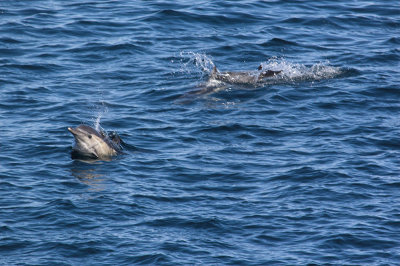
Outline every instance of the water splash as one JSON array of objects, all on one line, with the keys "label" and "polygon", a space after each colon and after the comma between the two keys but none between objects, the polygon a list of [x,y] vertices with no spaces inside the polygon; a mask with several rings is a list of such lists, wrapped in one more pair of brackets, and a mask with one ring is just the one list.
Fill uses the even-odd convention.
[{"label": "water splash", "polygon": [[212,70],[214,66],[214,62],[212,61],[211,57],[203,53],[197,53],[189,51],[189,52],[185,51],[181,51],[179,55],[181,64],[180,72],[189,73],[187,74],[194,73],[199,73],[202,75],[208,74]]},{"label": "water splash", "polygon": [[101,118],[103,114],[101,113],[99,113],[95,120],[94,125],[96,130],[99,131],[100,131],[101,127],[100,124]]},{"label": "water splash", "polygon": [[311,66],[307,66],[302,64],[290,62],[282,58],[273,57],[266,62],[262,63],[263,69],[267,69],[276,71],[280,70],[282,71],[280,75],[282,80],[287,82],[306,81],[308,80],[313,81],[318,81],[318,80],[334,78],[342,74],[341,68],[332,66],[329,65],[329,62],[321,63],[323,62],[317,63]]},{"label": "water splash", "polygon": [[106,106],[104,101],[100,101],[100,103],[99,104],[95,106],[95,111],[94,111],[96,114],[94,118],[93,116],[93,125],[96,130],[100,132],[101,131],[105,131],[101,126],[101,120],[104,115],[108,113],[108,107]]}]

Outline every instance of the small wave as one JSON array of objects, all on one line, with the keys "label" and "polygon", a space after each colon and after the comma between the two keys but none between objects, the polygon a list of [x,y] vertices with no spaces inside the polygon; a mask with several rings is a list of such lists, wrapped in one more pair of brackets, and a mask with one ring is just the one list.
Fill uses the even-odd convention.
[{"label": "small wave", "polygon": [[40,71],[51,71],[61,66],[54,64],[8,64],[3,66],[3,67],[9,68],[13,68],[21,70]]},{"label": "small wave", "polygon": [[400,37],[391,37],[391,38],[385,41],[384,43],[387,44],[400,44]]},{"label": "small wave", "polygon": [[267,47],[275,46],[282,47],[284,45],[297,46],[299,45],[295,42],[282,39],[278,38],[274,38],[270,40],[261,44],[260,45],[260,46]]},{"label": "small wave", "polygon": [[123,51],[127,52],[138,51],[143,51],[143,47],[130,43],[113,43],[111,44],[107,43],[89,42],[91,43],[86,43],[78,47],[69,48],[66,52],[76,53],[80,53],[85,52],[92,53],[95,51],[96,53],[104,51]]},{"label": "small wave", "polygon": [[19,40],[15,38],[9,37],[1,37],[0,40],[0,42],[8,44],[20,44],[25,42],[23,41]]}]

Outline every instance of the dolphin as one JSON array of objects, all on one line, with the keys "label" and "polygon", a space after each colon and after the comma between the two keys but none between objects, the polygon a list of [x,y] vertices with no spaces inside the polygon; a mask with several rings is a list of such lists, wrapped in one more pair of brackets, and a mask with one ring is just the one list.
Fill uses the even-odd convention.
[{"label": "dolphin", "polygon": [[75,128],[68,127],[69,132],[71,132],[75,140],[75,144],[73,148],[73,154],[81,157],[85,157],[97,159],[105,159],[118,154],[122,149],[121,145],[122,141],[116,133],[114,132],[108,135],[105,132],[101,131],[100,132],[93,128],[87,125],[82,124]]},{"label": "dolphin", "polygon": [[222,81],[223,82],[233,84],[243,84],[254,85],[261,82],[266,78],[272,77],[282,72],[282,70],[278,71],[269,70],[263,71],[262,64],[256,69],[259,71],[232,71],[220,72],[215,65],[209,77],[209,81],[212,80]]},{"label": "dolphin", "polygon": [[270,70],[265,70],[264,72],[261,64],[257,69],[259,71],[232,71],[220,72],[214,64],[213,70],[209,73],[209,77],[206,83],[198,87],[201,88],[187,93],[179,98],[183,99],[183,103],[192,101],[189,98],[196,96],[202,95],[203,96],[215,93],[227,88],[228,88],[229,84],[243,86],[245,87],[250,86],[258,86],[263,85],[267,78],[273,77],[277,75],[283,71],[281,70],[276,71]]}]

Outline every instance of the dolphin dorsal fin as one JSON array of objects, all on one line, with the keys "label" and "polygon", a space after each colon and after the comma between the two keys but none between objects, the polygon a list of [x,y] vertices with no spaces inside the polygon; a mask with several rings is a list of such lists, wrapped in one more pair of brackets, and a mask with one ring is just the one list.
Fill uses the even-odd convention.
[{"label": "dolphin dorsal fin", "polygon": [[214,65],[213,69],[211,73],[211,76],[213,76],[217,74],[219,72],[215,65]]}]

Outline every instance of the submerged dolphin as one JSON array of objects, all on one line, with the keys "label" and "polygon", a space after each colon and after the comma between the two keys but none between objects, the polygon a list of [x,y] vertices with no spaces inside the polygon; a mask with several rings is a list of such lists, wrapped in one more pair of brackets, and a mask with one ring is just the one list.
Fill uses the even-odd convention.
[{"label": "submerged dolphin", "polygon": [[[222,81],[227,83],[236,84],[244,84],[253,85],[262,82],[265,78],[272,77],[282,72],[281,70],[277,71],[269,70],[263,71],[262,65],[258,66],[258,71],[232,71],[220,72],[215,65],[210,75],[209,80],[215,80]],[[257,72],[261,70],[263,72]]]},{"label": "submerged dolphin", "polygon": [[121,143],[122,142],[118,135],[114,133],[107,135],[102,131],[98,131],[89,126],[85,125],[81,125],[75,128],[67,128],[73,135],[75,139],[75,144],[73,148],[73,153],[79,156],[100,159],[108,158],[115,155],[122,150]]},{"label": "submerged dolphin", "polygon": [[243,86],[247,87],[248,86],[253,87],[262,86],[266,79],[266,78],[273,77],[277,75],[283,71],[281,70],[277,71],[269,70],[263,71],[262,64],[256,69],[259,71],[231,71],[221,72],[214,66],[212,70],[206,83],[201,85],[200,89],[189,92],[182,96],[181,98],[186,99],[182,102],[187,102],[189,97],[201,95],[208,95],[222,90],[227,88],[229,84]]}]

